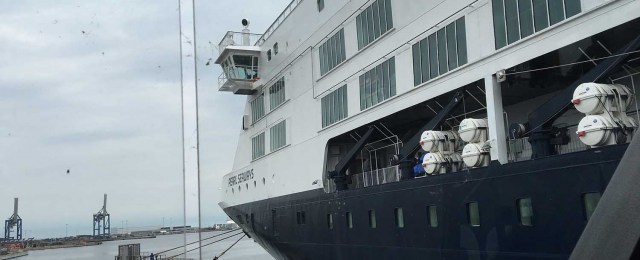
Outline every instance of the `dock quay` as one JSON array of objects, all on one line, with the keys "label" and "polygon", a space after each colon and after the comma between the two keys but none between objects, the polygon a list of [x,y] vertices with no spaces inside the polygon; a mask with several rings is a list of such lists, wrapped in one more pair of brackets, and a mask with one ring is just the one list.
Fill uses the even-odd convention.
[{"label": "dock quay", "polygon": [[0,260],[15,259],[23,256],[27,256],[28,254],[28,252],[26,251],[9,252],[7,251],[0,251]]}]

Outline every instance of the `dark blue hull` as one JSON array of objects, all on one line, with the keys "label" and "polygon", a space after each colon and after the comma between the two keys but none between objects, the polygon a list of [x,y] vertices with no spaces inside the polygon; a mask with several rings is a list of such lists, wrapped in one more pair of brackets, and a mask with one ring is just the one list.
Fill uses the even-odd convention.
[{"label": "dark blue hull", "polygon": [[[617,145],[503,165],[493,164],[489,167],[333,193],[326,193],[321,189],[264,200],[227,208],[225,212],[275,257],[281,259],[567,259],[588,221],[584,200],[584,193],[603,193],[628,145]],[[530,199],[533,211],[531,225],[522,225],[516,201],[523,198]],[[477,202],[479,213],[479,226],[469,225],[468,202]],[[437,227],[430,226],[427,206],[437,206]],[[404,227],[397,227],[395,208],[402,208]],[[370,228],[369,210],[375,210],[376,228]],[[352,215],[352,229],[347,226],[347,211]],[[329,228],[328,214],[332,215],[333,228]]]}]

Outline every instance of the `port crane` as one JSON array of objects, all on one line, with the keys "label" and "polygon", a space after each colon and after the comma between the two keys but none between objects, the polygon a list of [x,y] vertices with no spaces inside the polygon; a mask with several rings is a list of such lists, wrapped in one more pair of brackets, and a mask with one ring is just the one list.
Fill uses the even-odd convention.
[{"label": "port crane", "polygon": [[93,215],[93,236],[109,236],[110,234],[110,215],[107,211],[106,207],[107,203],[107,194],[104,194],[104,201],[103,206],[100,210],[100,211]]}]

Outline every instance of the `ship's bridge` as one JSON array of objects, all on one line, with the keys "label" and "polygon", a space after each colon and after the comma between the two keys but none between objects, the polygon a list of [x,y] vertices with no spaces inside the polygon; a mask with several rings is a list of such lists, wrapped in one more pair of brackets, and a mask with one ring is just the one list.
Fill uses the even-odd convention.
[{"label": "ship's bridge", "polygon": [[256,44],[262,35],[258,34],[251,34],[245,25],[245,29],[241,32],[228,31],[222,40],[219,44],[219,49],[220,53],[215,63],[221,65],[223,71],[218,80],[219,87],[219,91],[229,91],[235,94],[250,95],[254,92],[253,83],[259,79],[259,65],[260,47]]}]

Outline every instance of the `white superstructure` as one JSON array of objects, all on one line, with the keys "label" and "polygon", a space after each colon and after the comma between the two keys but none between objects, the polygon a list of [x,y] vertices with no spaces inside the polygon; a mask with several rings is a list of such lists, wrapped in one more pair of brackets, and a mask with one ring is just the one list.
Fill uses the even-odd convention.
[{"label": "white superstructure", "polygon": [[[232,171],[223,177],[223,199],[220,205],[226,207],[321,188],[327,185],[327,168],[338,162],[327,161],[331,152],[326,143],[334,137],[465,85],[483,79],[485,88],[487,128],[491,160],[508,163],[507,143],[495,140],[507,140],[505,113],[509,114],[511,122],[524,121],[526,114],[515,113],[524,109],[521,105],[503,107],[501,93],[495,74],[534,58],[640,16],[640,1],[628,0],[613,1],[593,0],[557,1],[579,4],[579,13],[570,13],[575,6],[564,5],[562,21],[548,21],[547,27],[523,29],[526,25],[522,19],[516,39],[507,30],[505,39],[498,39],[499,31],[494,26],[496,1],[480,0],[441,1],[409,0],[327,0],[323,1],[294,0],[263,36],[229,32],[223,40],[217,62],[225,67],[220,79],[220,90],[248,95],[243,123]],[[443,37],[447,53],[437,75],[416,77],[415,55],[421,55],[420,43],[432,37],[438,43],[438,31],[452,38]],[[361,82],[370,82],[379,78],[378,90],[367,89]],[[363,20],[375,19],[378,27],[362,28]],[[536,99],[531,104],[539,105],[544,100]],[[451,42],[456,44],[454,56]]]}]

